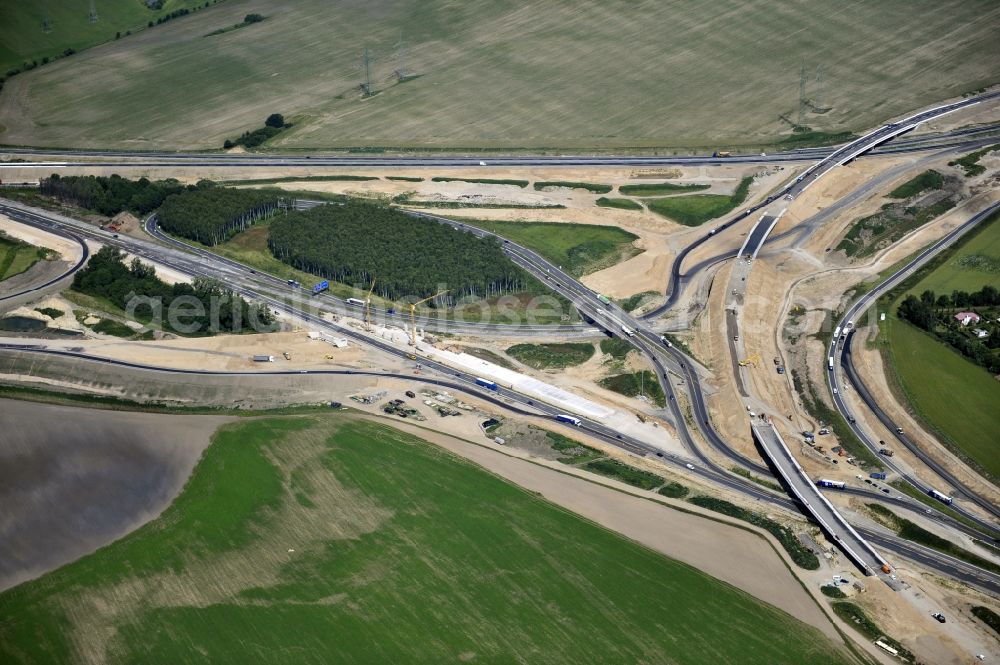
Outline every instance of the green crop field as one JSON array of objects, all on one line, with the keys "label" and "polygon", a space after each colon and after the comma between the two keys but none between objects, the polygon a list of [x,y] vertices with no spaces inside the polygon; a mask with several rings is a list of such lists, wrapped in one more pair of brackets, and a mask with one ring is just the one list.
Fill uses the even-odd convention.
[{"label": "green crop field", "polygon": [[1000,214],[994,214],[944,256],[900,286],[907,291],[898,294],[880,326],[881,349],[897,385],[921,418],[941,435],[946,443],[968,458],[995,479],[1000,479],[1000,448],[994,442],[995,437],[983,436],[983,432],[997,431],[1000,426],[1000,383],[982,368],[969,361],[929,334],[898,318],[896,314],[899,304],[907,294],[920,295],[925,289],[948,295],[954,290],[977,291],[989,283],[1000,288]]},{"label": "green crop field", "polygon": [[523,363],[536,369],[549,369],[562,368],[579,365],[587,361],[594,355],[595,349],[593,343],[568,343],[534,344],[520,344],[512,346],[506,349],[506,353]]},{"label": "green crop field", "polygon": [[642,252],[632,244],[639,237],[618,227],[570,223],[520,222],[460,219],[460,221],[494,232],[503,237],[535,251],[570,274],[576,276],[581,276],[612,265]]},{"label": "green crop field", "polygon": [[[813,0],[754,3],[716,0],[613,2],[594,0],[543,0],[533,3],[431,0],[420,2],[336,3],[323,0],[221,2],[196,13],[10,78],[0,96],[0,143],[139,148],[215,148],[279,112],[296,125],[267,144],[279,148],[338,147],[563,148],[720,147],[773,145],[785,139],[823,141],[846,131],[860,131],[902,113],[997,82],[995,39],[1000,5],[989,0],[942,4],[933,0],[887,0],[844,5]],[[87,5],[82,2],[56,24],[113,38],[111,26],[85,24]],[[4,33],[28,42],[42,39],[39,11]],[[375,57],[372,97],[362,98],[360,56],[366,46]],[[800,70],[805,67],[806,132],[791,134],[798,115]],[[251,11],[266,15],[267,21],[212,37],[206,33],[237,24]],[[401,66],[396,46],[401,36],[407,47],[407,79],[401,83],[392,73]],[[24,12],[25,3],[7,3],[10,12]]]},{"label": "green crop field", "polygon": [[898,380],[911,406],[929,423],[975,462],[995,478],[1000,478],[1000,448],[995,437],[983,436],[985,432],[1000,432],[1000,384],[985,371],[918,328],[895,317],[895,305],[881,325],[883,333],[887,335],[889,355]]},{"label": "green crop field", "polygon": [[1000,287],[1000,215],[996,215],[992,221],[982,222],[983,226],[940,266],[924,278],[909,292],[918,294],[926,289],[949,294],[955,290],[974,292],[989,284]]},{"label": "green crop field", "polygon": [[182,493],[161,517],[90,556],[0,594],[0,660],[6,663],[94,662],[183,664],[211,662],[350,663],[391,662],[587,662],[758,663],[846,662],[845,653],[812,627],[686,565],[673,561],[582,519],[418,439],[377,424],[337,416],[260,419],[229,425],[218,433]]},{"label": "green crop field", "polygon": [[[0,74],[34,61],[41,63],[43,58],[53,58],[70,48],[78,51],[115,39],[117,33],[135,32],[145,29],[148,23],[179,9],[204,7],[204,0],[164,0],[161,10],[148,9],[140,0],[100,0],[94,3],[59,0],[43,0],[36,2],[0,2]],[[92,23],[90,19],[90,3],[94,6],[98,20]]]}]

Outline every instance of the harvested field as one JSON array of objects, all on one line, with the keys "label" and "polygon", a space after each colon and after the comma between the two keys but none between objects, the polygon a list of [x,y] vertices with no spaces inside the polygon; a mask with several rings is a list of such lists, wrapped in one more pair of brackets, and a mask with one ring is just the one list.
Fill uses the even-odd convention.
[{"label": "harvested field", "polygon": [[5,507],[0,522],[0,552],[0,589],[7,588],[74,560],[109,543],[156,517],[177,495],[209,441],[212,433],[230,418],[215,416],[162,415],[103,411],[0,399],[0,503]]},{"label": "harvested field", "polygon": [[[616,3],[549,0],[528,5],[471,2],[331,3],[325,0],[251,1],[218,5],[10,78],[0,97],[0,143],[72,147],[219,148],[225,139],[257,128],[270,113],[279,112],[296,125],[273,140],[274,147],[471,147],[538,148],[675,146],[708,148],[842,139],[844,131],[858,131],[899,114],[997,82],[994,41],[1000,8],[987,0],[942,5],[933,1],[833,4],[815,1],[757,4],[696,1],[681,4],[656,2]],[[377,56],[372,78],[378,94],[364,99],[359,92],[358,56],[368,46]],[[795,134],[800,67],[806,67],[807,131]],[[406,69],[416,77],[400,82],[392,74],[399,64],[392,55],[401,33],[409,51]],[[208,39],[205,33],[239,23],[249,11],[267,15],[265,22]]]},{"label": "harvested field", "polygon": [[574,663],[595,660],[653,661],[668,652],[675,662],[845,662],[845,654],[815,629],[720,582],[581,519],[409,435],[375,424],[344,417],[257,419],[221,430],[182,494],[162,518],[92,556],[1,596],[0,648],[7,660],[183,663],[232,658],[305,662],[307,657],[346,662],[392,661],[527,660]]}]

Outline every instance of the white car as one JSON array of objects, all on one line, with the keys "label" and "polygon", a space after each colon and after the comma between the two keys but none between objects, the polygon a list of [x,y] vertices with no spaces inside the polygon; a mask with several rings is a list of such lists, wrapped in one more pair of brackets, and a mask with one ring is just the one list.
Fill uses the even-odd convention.
[{"label": "white car", "polygon": [[485,161],[480,161],[479,164],[481,166],[485,166],[487,165]]},{"label": "white car", "polygon": [[686,466],[686,468],[690,470],[694,470],[695,468],[692,464],[688,463],[684,465]]}]

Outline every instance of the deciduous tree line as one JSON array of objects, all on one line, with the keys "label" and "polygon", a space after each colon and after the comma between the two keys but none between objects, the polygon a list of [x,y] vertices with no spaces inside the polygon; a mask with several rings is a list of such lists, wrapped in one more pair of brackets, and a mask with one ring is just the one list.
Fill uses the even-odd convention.
[{"label": "deciduous tree line", "polygon": [[991,308],[988,316],[985,309],[976,313],[985,319],[996,314],[996,307],[1000,305],[1000,293],[995,287],[987,285],[979,291],[972,293],[956,291],[949,295],[936,295],[933,291],[925,290],[920,296],[908,295],[901,303],[898,309],[899,316],[920,328],[934,335],[974,362],[994,374],[1000,373],[1000,356],[996,351],[1000,346],[1000,327],[995,322],[985,323],[978,327],[989,330],[989,335],[981,340],[970,332],[976,325],[963,326],[954,318],[957,310],[966,307]]},{"label": "deciduous tree line", "polygon": [[[141,322],[157,319],[164,330],[191,335],[206,335],[218,332],[263,332],[273,326],[274,318],[269,308],[262,304],[253,305],[215,280],[200,278],[189,284],[180,282],[170,285],[157,278],[154,267],[134,259],[129,266],[125,264],[123,253],[115,247],[105,246],[90,258],[87,265],[74,275],[73,288],[84,293],[105,299],[131,313]],[[184,298],[185,308],[178,318],[166,314],[179,298]]]},{"label": "deciduous tree line", "polygon": [[144,177],[137,180],[132,180],[115,175],[109,177],[99,176],[61,176],[55,174],[40,180],[40,193],[110,216],[126,210],[142,215],[148,214],[160,206],[168,196],[182,192],[186,189],[185,185],[175,180],[151,181]]}]

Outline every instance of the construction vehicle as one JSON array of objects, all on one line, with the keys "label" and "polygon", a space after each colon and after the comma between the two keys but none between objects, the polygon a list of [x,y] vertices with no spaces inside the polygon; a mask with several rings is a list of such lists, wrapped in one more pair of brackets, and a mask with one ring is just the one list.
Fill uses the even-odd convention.
[{"label": "construction vehicle", "polygon": [[364,311],[363,316],[365,331],[372,332],[371,309],[371,298],[376,281],[376,279],[373,275],[370,289],[364,302]]},{"label": "construction vehicle", "polygon": [[334,356],[330,354],[326,354],[325,357],[325,359],[329,360],[333,360],[334,358]]},{"label": "construction vehicle", "polygon": [[416,346],[417,343],[416,338],[415,312],[416,306],[449,292],[451,289],[446,289],[409,305],[411,324],[411,333],[410,346]]},{"label": "construction vehicle", "polygon": [[291,356],[289,352],[285,351],[281,353],[286,360],[291,360]]},{"label": "construction vehicle", "polygon": [[712,157],[715,158],[727,158],[731,156],[731,152],[727,151],[714,151]]},{"label": "construction vehicle", "polygon": [[749,365],[756,368],[756,363],[761,361],[759,353],[755,352],[749,356],[739,362],[739,366],[744,367]]},{"label": "construction vehicle", "polygon": [[886,448],[881,448],[879,451],[880,454],[888,457],[892,457],[894,455],[893,451],[890,450]]}]

